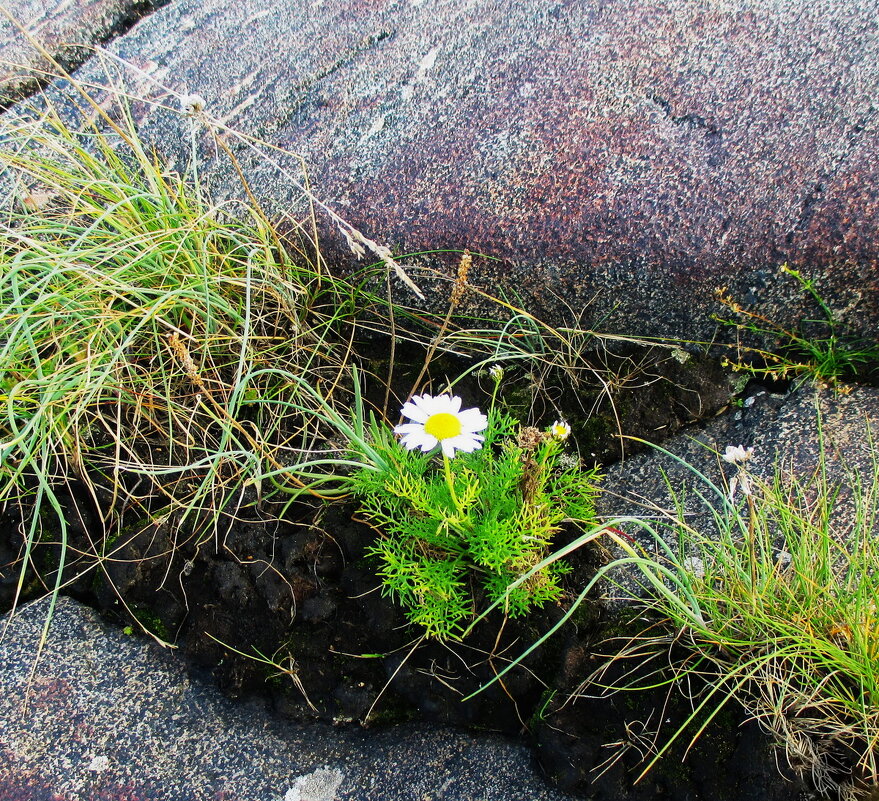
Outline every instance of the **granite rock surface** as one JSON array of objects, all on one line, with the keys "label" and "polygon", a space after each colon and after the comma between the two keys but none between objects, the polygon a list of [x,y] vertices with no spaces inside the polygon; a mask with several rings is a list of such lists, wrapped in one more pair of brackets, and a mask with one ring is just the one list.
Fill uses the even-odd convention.
[{"label": "granite rock surface", "polygon": [[[533,312],[625,334],[703,340],[734,335],[714,322],[718,286],[740,303],[790,328],[821,313],[801,287],[777,270],[784,261],[803,271],[840,318],[872,338],[879,323],[879,103],[879,3],[815,0],[785,2],[675,0],[493,3],[486,0],[235,0],[174,0],[107,45],[112,57],[94,58],[76,73],[80,80],[126,82],[143,135],[179,170],[188,169],[194,141],[201,177],[217,199],[242,196],[240,183],[216,137],[233,153],[269,216],[306,216],[302,164],[316,196],[365,234],[399,252],[469,248],[493,259],[477,259],[469,279],[476,288],[516,295]],[[320,798],[562,799],[535,775],[526,750],[501,740],[415,726],[377,732],[295,727],[273,719],[261,705],[235,705],[189,675],[172,655],[103,627],[92,612],[62,598],[41,660],[28,687],[32,655],[46,605],[23,608],[6,629],[0,673],[0,800],[210,798],[298,801]],[[754,445],[753,469],[766,476],[777,455],[807,471],[817,463],[816,397],[802,390],[790,396],[752,395],[741,410],[716,419],[693,438],[677,437],[667,446],[714,478],[721,466],[708,449]],[[657,455],[633,457],[609,471],[603,514],[656,513],[669,505],[661,466],[676,486],[693,478],[673,460]],[[864,419],[877,423],[878,390],[860,387],[847,396],[818,392],[826,447],[866,459]],[[450,275],[458,256],[439,254],[406,261],[433,309],[444,309],[449,290],[436,276]],[[357,266],[330,217],[318,211],[325,254],[342,271]],[[103,41],[117,29],[111,22],[85,24],[93,40],[62,30],[56,41]],[[114,20],[135,6],[110,1],[60,4],[69,10],[116,9]],[[49,96],[76,96],[61,84]]]},{"label": "granite rock surface", "polygon": [[0,676],[0,794],[1,801],[128,801],[158,799],[165,801],[305,801],[423,799],[457,801],[561,801],[569,797],[549,788],[537,773],[527,748],[498,738],[422,726],[399,726],[387,732],[288,724],[271,716],[261,704],[233,703],[185,671],[178,658],[154,644],[105,627],[94,612],[70,599],[60,598],[42,655],[34,668],[33,661],[47,609],[45,600],[20,609],[5,629]]},{"label": "granite rock surface", "polygon": [[[282,0],[176,0],[113,42],[111,50],[131,66],[112,70],[129,76],[134,93],[162,104],[134,104],[144,132],[177,166],[186,166],[190,152],[190,121],[170,111],[195,92],[204,99],[204,114],[238,157],[256,195],[272,214],[305,212],[303,197],[290,178],[302,179],[300,160],[245,141],[230,129],[302,156],[315,194],[365,234],[399,252],[469,248],[496,260],[477,260],[469,280],[479,288],[520,298],[529,309],[559,319],[581,316],[583,325],[624,333],[701,340],[733,337],[731,329],[717,328],[715,290],[722,287],[740,304],[790,327],[821,312],[799,285],[777,269],[784,261],[804,272],[837,315],[863,334],[874,336],[879,322],[879,109],[879,2],[838,0],[776,2],[680,0],[498,3],[481,0],[326,0],[300,4]],[[218,197],[242,194],[233,170],[203,124],[197,134],[205,174]],[[449,292],[416,266],[411,269],[433,307],[445,307]],[[323,236],[324,252],[336,262],[353,259],[339,236]],[[447,275],[458,257],[439,254],[416,261]],[[99,80],[104,66],[92,61],[80,77]],[[335,228],[325,215],[319,215],[325,233]]]}]

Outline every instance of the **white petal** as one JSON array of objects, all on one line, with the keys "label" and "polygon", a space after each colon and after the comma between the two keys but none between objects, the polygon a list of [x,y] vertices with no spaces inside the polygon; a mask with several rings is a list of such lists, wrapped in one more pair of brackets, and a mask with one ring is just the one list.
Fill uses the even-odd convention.
[{"label": "white petal", "polygon": [[401,442],[407,449],[412,450],[419,447],[424,453],[435,447],[438,441],[435,437],[421,430],[408,433],[402,438]]},{"label": "white petal", "polygon": [[414,440],[418,440],[420,436],[424,435],[423,425],[415,429],[403,432],[400,432],[402,442],[406,443],[410,442]]},{"label": "white petal", "polygon": [[437,399],[426,393],[422,395],[416,395],[412,397],[411,401],[416,407],[424,412],[426,416],[425,419],[438,411],[436,401]]},{"label": "white petal", "polygon": [[450,413],[454,414],[454,410],[451,405],[451,397],[446,394],[433,397],[432,401],[433,403],[433,413]]},{"label": "white petal", "polygon": [[410,401],[405,403],[401,409],[401,414],[417,423],[423,424],[428,419],[429,415],[424,410],[420,408],[413,402]]},{"label": "white petal", "polygon": [[442,450],[445,456],[449,458],[454,458],[455,454],[455,447],[453,443],[454,438],[447,438],[440,442]]},{"label": "white petal", "polygon": [[401,438],[400,444],[408,450],[412,450],[419,446],[418,444],[412,440],[411,436]]},{"label": "white petal", "polygon": [[435,437],[426,433],[420,437],[420,447],[423,452],[427,452],[434,448],[438,444],[439,440]]},{"label": "white petal", "polygon": [[450,414],[457,416],[462,402],[460,397],[447,394],[443,394],[434,399],[438,405],[438,411]]},{"label": "white petal", "polygon": [[462,434],[454,437],[443,440],[444,451],[447,444],[453,449],[461,450],[463,452],[470,453],[482,447],[482,442],[484,438],[478,435],[466,434]]},{"label": "white petal", "polygon": [[405,434],[400,441],[407,449],[412,450],[416,448],[420,448],[425,451],[429,450],[436,445],[436,438],[431,435],[426,433],[422,429]]},{"label": "white petal", "polygon": [[408,423],[397,425],[393,430],[395,434],[403,435],[418,431],[424,431],[424,427],[423,423],[414,422],[416,423]]},{"label": "white petal", "polygon": [[476,408],[464,410],[457,415],[462,427],[463,431],[471,433],[484,430],[488,424],[488,418]]}]

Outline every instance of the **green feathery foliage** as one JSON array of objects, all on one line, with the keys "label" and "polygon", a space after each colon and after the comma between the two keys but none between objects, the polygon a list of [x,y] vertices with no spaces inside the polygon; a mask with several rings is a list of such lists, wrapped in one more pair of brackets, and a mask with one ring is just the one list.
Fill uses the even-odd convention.
[{"label": "green feathery foliage", "polygon": [[521,429],[513,417],[492,409],[483,448],[469,454],[461,454],[449,462],[454,498],[440,459],[404,449],[375,424],[372,441],[387,459],[382,469],[363,469],[352,478],[354,494],[359,498],[364,516],[381,534],[369,553],[379,560],[384,592],[403,606],[410,621],[423,627],[427,636],[443,639],[457,637],[484,597],[489,602],[501,601],[506,614],[516,618],[561,596],[560,577],[569,570],[562,561],[553,562],[510,591],[509,586],[547,556],[554,536],[567,521],[591,524],[594,517],[595,484],[599,477],[596,469],[559,468],[564,443],[537,429]]}]

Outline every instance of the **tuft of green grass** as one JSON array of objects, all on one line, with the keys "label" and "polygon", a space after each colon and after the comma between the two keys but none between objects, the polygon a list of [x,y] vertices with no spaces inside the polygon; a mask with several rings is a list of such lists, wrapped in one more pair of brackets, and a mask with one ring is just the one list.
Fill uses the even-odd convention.
[{"label": "tuft of green grass", "polygon": [[[359,289],[328,277],[318,258],[294,257],[255,205],[209,203],[193,177],[171,171],[143,147],[123,104],[112,130],[72,129],[49,107],[40,116],[7,122],[0,165],[15,188],[0,219],[0,331],[0,504],[24,521],[21,591],[34,542],[48,538],[60,544],[60,562],[48,585],[60,588],[69,554],[69,496],[84,497],[99,511],[104,538],[122,530],[130,518],[166,518],[189,536],[204,537],[243,504],[264,503],[273,496],[295,497],[304,484],[285,470],[303,459],[321,438],[322,418],[312,412],[342,399],[350,382],[349,349],[339,332],[360,301]],[[101,542],[93,542],[89,554],[78,554],[82,571],[108,557]]]},{"label": "tuft of green grass", "polygon": [[[380,259],[377,271],[363,270],[352,285],[329,275],[316,249],[313,221],[292,226],[304,239],[283,242],[244,184],[249,202],[212,203],[201,189],[196,149],[186,173],[172,171],[142,143],[121,91],[108,90],[101,104],[71,79],[71,106],[83,105],[76,127],[50,105],[5,121],[0,167],[12,192],[2,208],[0,314],[5,335],[0,344],[0,504],[23,521],[21,594],[36,543],[54,543],[59,558],[40,580],[52,592],[112,557],[142,520],[167,522],[178,546],[186,537],[202,542],[248,505],[279,515],[303,492],[329,499],[348,492],[351,471],[385,469],[386,457],[372,446],[352,357],[356,333],[364,328],[404,335],[394,327],[394,305],[365,289],[390,270],[409,286],[390,254],[322,207],[356,251],[372,250]],[[482,331],[441,330],[430,347],[450,352],[489,361],[538,361],[552,355],[539,341],[541,329],[531,316],[502,302],[512,317],[486,348]],[[99,513],[86,542],[71,544],[70,519],[78,502]],[[234,155],[217,135],[220,126],[199,107],[180,111],[209,134],[238,168]],[[577,355],[592,332],[575,332],[571,347]],[[518,347],[524,327],[532,332],[523,349]],[[459,290],[476,292],[462,277]],[[369,309],[367,325],[356,316]]]},{"label": "tuft of green grass", "polygon": [[685,693],[692,675],[708,675],[711,689],[693,700],[693,720],[702,715],[696,738],[729,700],[734,699],[778,740],[793,768],[810,775],[819,791],[879,784],[879,540],[879,462],[873,449],[872,468],[865,474],[848,468],[844,483],[829,481],[823,450],[815,473],[803,479],[778,465],[772,478],[764,482],[739,465],[737,488],[722,487],[690,466],[697,485],[694,491],[711,514],[713,529],[695,528],[684,514],[680,496],[677,516],[670,524],[678,548],[669,547],[660,530],[641,524],[655,538],[661,559],[646,554],[632,561],[650,581],[655,625],[615,658],[637,657],[671,646],[685,654],[673,681]]}]

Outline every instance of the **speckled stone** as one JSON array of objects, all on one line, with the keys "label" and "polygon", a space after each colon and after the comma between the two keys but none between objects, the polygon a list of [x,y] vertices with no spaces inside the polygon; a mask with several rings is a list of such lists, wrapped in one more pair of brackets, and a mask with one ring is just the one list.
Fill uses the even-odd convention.
[{"label": "speckled stone", "polygon": [[[686,0],[490,2],[486,0],[235,0],[177,0],[113,43],[112,50],[133,64],[128,73],[135,91],[175,107],[181,94],[199,93],[212,120],[303,156],[316,194],[365,234],[402,252],[465,247],[498,260],[477,260],[470,277],[475,286],[521,298],[530,309],[560,318],[583,312],[582,324],[616,332],[706,340],[716,335],[714,290],[725,285],[739,302],[787,326],[820,314],[805,292],[777,269],[784,261],[802,270],[838,314],[871,337],[879,326],[879,2],[840,0]],[[273,164],[228,132],[224,137],[240,159],[256,194],[272,212],[303,211],[302,199],[280,167],[301,178],[299,159],[272,154]],[[178,166],[187,162],[190,143],[187,122],[155,107],[137,106],[145,131]],[[218,196],[239,193],[230,169],[214,164],[203,170]],[[443,308],[449,292],[413,266],[433,308]],[[345,246],[323,215],[324,247],[333,258],[345,257]],[[455,258],[436,255],[417,262],[448,274]],[[213,161],[214,146],[201,130],[202,158]],[[83,77],[99,76],[93,64]]]},{"label": "speckled stone", "polygon": [[[167,0],[5,0],[2,5],[15,21],[67,70],[75,69],[93,54],[89,47],[104,42],[116,32],[127,27],[142,14],[162,4]],[[34,91],[39,85],[47,82],[47,75],[53,75],[58,71],[26,38],[12,20],[0,11],[0,105],[5,105]]]},{"label": "speckled stone", "polygon": [[0,801],[299,801],[437,799],[448,801],[560,801],[570,797],[549,789],[537,774],[527,748],[496,738],[428,727],[404,726],[378,731],[287,724],[271,717],[262,705],[231,702],[186,673],[179,659],[157,645],[104,627],[94,612],[64,597],[58,603],[45,648],[34,667],[36,647],[48,607],[44,600],[19,610],[5,630],[0,661]]},{"label": "speckled stone", "polygon": [[[668,487],[684,502],[689,524],[707,533],[714,530],[710,509],[696,496],[697,491],[717,507],[722,503],[713,489],[677,459],[682,459],[719,487],[726,487],[735,474],[735,468],[718,458],[728,445],[754,448],[747,470],[761,479],[771,479],[777,464],[784,473],[795,475],[802,482],[807,482],[819,467],[823,449],[826,477],[831,486],[840,486],[834,512],[838,531],[843,533],[854,518],[855,505],[851,470],[860,474],[868,487],[874,478],[876,453],[869,440],[879,431],[879,388],[856,387],[847,395],[832,390],[803,387],[788,395],[774,395],[762,390],[746,398],[741,409],[733,409],[695,431],[673,437],[661,446],[673,456],[659,452],[644,453],[616,464],[608,469],[598,511],[609,519],[618,516],[644,517],[647,522],[665,519],[676,509]],[[608,586],[607,595],[613,608],[626,593],[639,594],[636,572],[615,572],[613,577],[627,589],[623,593]],[[620,524],[623,530],[650,549],[655,542],[637,524]],[[673,530],[656,527],[676,551],[677,543]]]}]

